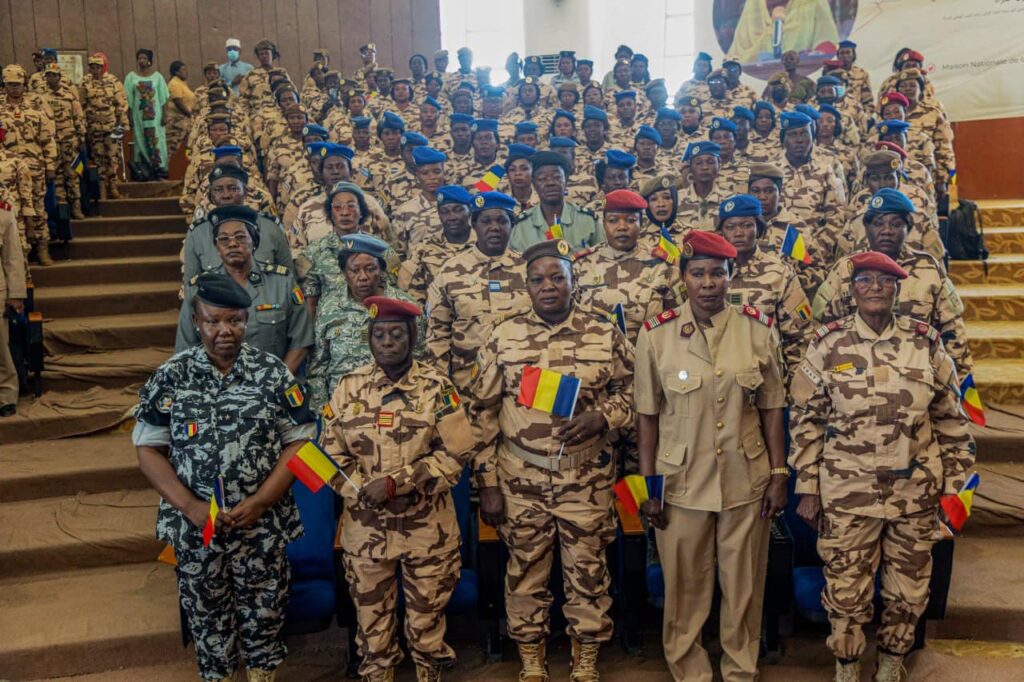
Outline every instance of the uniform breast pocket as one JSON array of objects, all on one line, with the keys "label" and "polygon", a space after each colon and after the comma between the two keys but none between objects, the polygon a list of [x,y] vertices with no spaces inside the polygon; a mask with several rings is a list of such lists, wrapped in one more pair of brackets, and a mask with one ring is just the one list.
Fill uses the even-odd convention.
[{"label": "uniform breast pocket", "polygon": [[248,441],[248,445],[260,444],[264,446],[271,446],[276,440],[276,433],[275,412],[271,405],[263,401],[257,402],[253,401],[245,404],[238,411],[238,423],[239,435]]},{"label": "uniform breast pocket", "polygon": [[400,448],[403,464],[408,464],[414,462],[421,456],[430,452],[430,444],[435,432],[435,423],[434,414],[427,410],[420,411],[406,410],[401,413],[401,420],[403,432]]},{"label": "uniform breast pocket", "polygon": [[594,346],[589,347],[585,346],[577,349],[574,353],[576,364],[571,373],[580,378],[582,386],[590,389],[597,390],[605,386],[611,377],[612,362],[611,351],[610,347]]},{"label": "uniform breast pocket", "polygon": [[684,379],[680,379],[678,374],[663,376],[663,384],[667,393],[667,407],[670,414],[686,417],[695,416],[699,413],[702,381],[702,377],[688,377]]},{"label": "uniform breast pocket", "polygon": [[737,383],[742,389],[745,402],[752,407],[755,405],[757,392],[764,380],[763,376],[759,370],[754,369],[735,373],[735,379]]},{"label": "uniform breast pocket", "polygon": [[872,393],[865,375],[856,373],[854,369],[843,372],[831,372],[829,378],[829,392],[832,403],[837,413],[848,417],[866,415],[873,410],[870,399]]},{"label": "uniform breast pocket", "polygon": [[271,309],[261,310],[257,309],[255,313],[255,321],[261,325],[277,325],[284,324],[287,318],[287,312],[281,308],[277,307]]},{"label": "uniform breast pocket", "polygon": [[900,367],[899,372],[899,404],[911,415],[924,415],[935,394],[935,378],[931,368]]},{"label": "uniform breast pocket", "polygon": [[194,405],[180,404],[176,402],[172,407],[170,425],[172,445],[176,448],[188,448],[209,439],[209,431],[213,424],[209,410]]}]

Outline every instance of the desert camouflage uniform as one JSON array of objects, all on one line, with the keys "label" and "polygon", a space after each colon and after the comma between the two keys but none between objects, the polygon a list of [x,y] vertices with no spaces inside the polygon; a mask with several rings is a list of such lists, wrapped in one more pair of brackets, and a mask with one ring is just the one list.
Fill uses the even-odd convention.
[{"label": "desert camouflage uniform", "polygon": [[[223,264],[213,238],[213,227],[209,220],[205,218],[191,223],[183,243],[182,257],[184,281],[188,281],[199,274],[219,267]],[[260,236],[259,245],[253,252],[253,257],[258,261],[283,267],[291,274],[293,270],[293,263],[287,238],[279,220],[272,216],[260,213],[257,217],[257,227]]]},{"label": "desert camouflage uniform", "polygon": [[818,149],[814,149],[809,161],[798,167],[791,166],[784,152],[779,154],[773,161],[783,172],[784,177],[778,205],[793,214],[805,225],[811,229],[810,233],[825,253],[833,253],[836,240],[843,224],[843,214],[847,200],[844,179],[836,173],[835,161]]},{"label": "desert camouflage uniform", "polygon": [[[200,500],[210,499],[217,477],[224,477],[224,501],[228,509],[254,494],[270,475],[286,445],[314,436],[315,426],[295,379],[280,360],[244,344],[226,377],[212,365],[202,345],[180,352],[160,366],[140,391],[133,444],[168,449],[168,460],[181,482]],[[302,535],[299,513],[289,491],[248,529],[218,529],[209,548],[203,548],[201,530],[163,499],[157,517],[157,538],[170,544],[175,551],[180,599],[195,646],[201,677],[216,681],[234,675],[240,649],[249,670],[275,670],[287,652],[280,632],[284,623],[290,575],[285,546]],[[299,405],[294,408],[287,397],[298,392]]]},{"label": "desert camouflage uniform", "polygon": [[[909,215],[910,223],[906,243],[911,249],[928,253],[940,261],[944,258],[945,250],[938,229],[937,213],[932,198],[916,185],[901,185],[900,189],[914,204],[918,212]],[[864,189],[854,195],[849,204],[845,226],[836,243],[836,257],[867,249],[868,245],[864,218],[867,211],[867,203],[872,197],[870,190]]]},{"label": "desert camouflage uniform", "polygon": [[412,247],[407,258],[403,259],[398,274],[398,286],[407,293],[422,307],[427,301],[429,287],[438,275],[443,265],[451,258],[475,246],[476,237],[472,230],[468,239],[465,243],[451,243],[442,234],[425,239]]},{"label": "desert camouflage uniform", "polygon": [[[564,202],[560,221],[564,238],[573,249],[581,249],[600,244],[606,240],[602,224],[592,212],[568,200]],[[539,203],[519,216],[514,224],[509,244],[510,248],[521,252],[531,245],[547,240],[546,233],[550,228],[544,216],[541,204]]]},{"label": "desert camouflage uniform", "polygon": [[[973,361],[967,341],[966,328],[962,317],[964,305],[955,287],[940,264],[929,254],[911,250],[905,243],[894,260],[909,273],[909,277],[901,281],[895,311],[902,315],[925,321],[938,331],[948,353],[954,362],[959,376],[965,376],[971,372]],[[857,310],[852,294],[852,263],[849,257],[838,260],[816,293],[812,307],[815,320],[825,323],[849,316]]]},{"label": "desert camouflage uniform", "polygon": [[[811,297],[827,273],[833,260],[830,251],[827,255],[813,235],[816,228],[784,209],[780,209],[774,218],[763,217],[767,229],[758,241],[758,248],[766,252],[778,254],[780,258],[794,269],[806,294]],[[781,253],[788,226],[793,226],[800,233],[811,260],[810,264],[796,260]]]},{"label": "desert camouflage uniform", "polygon": [[[453,184],[461,185],[470,192],[475,192],[475,184],[479,181],[495,166],[505,167],[507,151],[503,148],[499,148],[495,158],[489,162],[478,161],[474,153],[470,153],[465,161],[460,163],[456,169],[457,175],[448,170],[447,175]],[[508,181],[504,177],[498,185],[498,191],[504,191]]]},{"label": "desert camouflage uniform", "polygon": [[710,91],[705,80],[697,80],[691,78],[683,83],[676,92],[673,101],[677,101],[685,97],[694,96],[704,102],[710,99]]},{"label": "desert camouflage uniform", "polygon": [[[446,626],[444,611],[458,581],[461,565],[459,528],[450,489],[458,483],[475,442],[458,394],[442,372],[416,360],[405,375],[394,382],[373,363],[359,368],[342,379],[332,394],[322,444],[352,480],[352,485],[338,477],[335,490],[345,498],[342,531],[343,561],[359,625],[357,639],[362,660],[359,671],[364,679],[396,667],[404,657],[398,643],[398,584],[400,576],[405,604],[405,637],[418,669],[453,665],[456,651],[444,641]],[[412,496],[412,505],[400,514],[367,506],[359,501],[356,487],[385,475],[394,478],[397,496]]]},{"label": "desert camouflage uniform", "polygon": [[[179,205],[183,213],[190,218],[194,217],[197,206],[204,201],[208,202],[209,176],[215,165],[214,147],[207,136],[201,146],[190,147],[189,164],[185,173]],[[241,166],[248,174],[246,205],[262,211],[258,204],[265,204],[273,210],[273,202],[258,170],[256,152],[247,138],[233,134],[223,145],[238,145],[242,150]],[[261,194],[265,199],[259,199]]]},{"label": "desert camouflage uniform", "polygon": [[36,217],[35,206],[34,187],[28,165],[24,160],[0,145],[0,186],[4,191],[4,200],[12,205],[8,210],[12,212],[17,223],[19,240],[23,252],[27,255],[31,249],[28,240],[28,222],[26,218],[31,219]]},{"label": "desert camouflage uniform", "polygon": [[[746,159],[752,163],[777,163],[777,158],[782,151],[779,135],[776,126],[765,137],[761,137],[754,129],[750,129],[748,146],[742,152]],[[736,149],[739,155],[740,150]]]},{"label": "desert camouflage uniform", "polygon": [[297,139],[290,134],[272,139],[265,163],[264,177],[269,187],[272,181],[277,183],[277,196],[275,200],[275,211],[276,215],[282,215],[287,206],[291,187],[285,180],[293,166],[303,169],[312,177],[310,171],[306,153],[301,136]]},{"label": "desert camouflage uniform", "polygon": [[101,179],[106,189],[115,186],[121,174],[123,159],[122,141],[110,137],[117,127],[121,126],[126,132],[129,128],[127,98],[122,84],[117,78],[108,73],[98,79],[87,76],[83,78],[79,93],[86,124],[86,136],[89,148],[90,161],[98,167]]},{"label": "desert camouflage uniform", "polygon": [[[365,168],[372,176],[379,179],[379,188],[384,205],[391,211],[396,207],[408,200],[418,189],[418,184],[414,175],[407,167],[401,155],[390,157],[381,148],[371,152],[369,161],[364,164],[360,164],[360,168]],[[449,168],[448,176],[452,174]]]},{"label": "desert camouflage uniform", "polygon": [[32,189],[34,215],[22,214],[27,231],[26,240],[30,243],[48,244],[50,238],[44,203],[47,172],[56,172],[58,157],[52,111],[41,97],[31,101],[27,93],[20,104],[11,104],[5,96],[0,104],[0,119],[7,127],[6,145],[8,153],[24,160],[29,170]]},{"label": "desert camouflage uniform", "polygon": [[706,196],[700,197],[692,184],[685,187],[679,188],[676,221],[683,228],[684,234],[690,230],[697,229],[707,231],[714,231],[717,220],[719,204],[734,193],[725,180],[719,176]]},{"label": "desert camouflage uniform", "polygon": [[616,474],[606,432],[579,443],[561,443],[554,435],[565,419],[518,403],[523,368],[533,365],[578,378],[582,382],[574,415],[594,410],[604,416],[608,429],[618,429],[633,424],[633,349],[619,329],[602,314],[574,303],[568,318],[552,326],[542,320],[532,308],[497,323],[475,366],[478,374],[472,388],[471,418],[478,442],[483,444],[473,466],[478,488],[500,486],[507,512],[499,531],[509,551],[505,590],[509,637],[518,643],[538,643],[550,634],[549,611],[553,599],[548,587],[555,540],[559,542],[566,602],[563,607],[570,637],[582,643],[609,641],[612,635],[610,580],[605,551],[615,535],[612,486]]},{"label": "desert camouflage uniform", "polygon": [[906,114],[906,121],[910,123],[913,129],[918,129],[931,139],[934,145],[936,166],[935,178],[945,180],[949,177],[949,171],[956,168],[956,162],[953,144],[953,131],[946,114],[937,101],[934,103],[921,102]]},{"label": "desert camouflage uniform", "polygon": [[861,67],[854,64],[850,68],[845,70],[846,76],[846,84],[847,90],[845,98],[859,102],[861,107],[868,117],[874,116],[875,112],[874,94],[871,87],[869,73]]},{"label": "desert camouflage uniform", "polygon": [[238,87],[238,100],[250,116],[265,106],[276,106],[269,82],[269,70],[259,65],[255,65],[240,81]]},{"label": "desert camouflage uniform", "polygon": [[631,149],[637,132],[642,122],[637,118],[629,124],[625,124],[616,116],[609,116],[609,129],[606,135],[608,140],[609,148],[627,150]]},{"label": "desert camouflage uniform", "polygon": [[876,573],[881,563],[881,593],[884,607],[877,643],[895,655],[906,654],[913,645],[915,625],[927,606],[932,544],[941,537],[937,516],[940,495],[957,493],[975,459],[975,446],[959,404],[958,381],[954,366],[935,330],[927,323],[900,315],[879,335],[854,313],[819,329],[793,382],[792,467],[797,471],[796,494],[821,496],[823,519],[817,549],[825,563],[826,585],[821,599],[833,628],[827,644],[837,657],[857,660],[866,649],[862,627],[872,620]]},{"label": "desert camouflage uniform", "polygon": [[55,138],[57,153],[55,192],[58,203],[67,203],[76,204],[81,199],[80,178],[73,168],[73,163],[85,139],[85,117],[76,91],[62,85],[55,93],[46,85],[43,95],[54,114]]},{"label": "desert camouflage uniform", "polygon": [[538,134],[550,127],[552,112],[545,111],[540,101],[539,101],[529,113],[519,104],[512,109],[503,114],[499,120],[499,142],[501,146],[511,143],[515,136],[515,128],[516,124],[528,121],[536,123],[538,127]]},{"label": "desert camouflage uniform", "polygon": [[[246,190],[243,205],[256,211],[276,218],[276,211],[273,198],[269,190],[263,185],[257,172],[249,176],[249,181],[246,185]],[[209,174],[202,177],[196,190],[194,207],[190,216],[193,221],[205,218],[216,206],[210,196],[210,185]]]},{"label": "desert camouflage uniform", "polygon": [[426,196],[422,190],[416,189],[406,200],[393,209],[391,219],[394,235],[393,245],[403,260],[411,254],[415,246],[429,238],[437,239],[443,230],[434,195]]},{"label": "desert camouflage uniform", "polygon": [[278,186],[278,215],[282,217],[285,225],[289,224],[288,219],[294,220],[295,215],[302,202],[295,205],[290,216],[288,211],[292,206],[292,200],[300,195],[306,194],[302,201],[316,193],[318,189],[315,177],[306,156],[304,154],[301,158],[297,158],[282,170]]}]

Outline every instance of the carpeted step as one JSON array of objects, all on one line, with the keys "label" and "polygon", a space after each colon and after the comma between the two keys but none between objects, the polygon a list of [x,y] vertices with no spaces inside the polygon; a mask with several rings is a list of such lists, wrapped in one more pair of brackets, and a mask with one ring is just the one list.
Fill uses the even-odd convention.
[{"label": "carpeted step", "polygon": [[171,214],[139,217],[138,216],[102,217],[87,218],[83,220],[73,221],[74,242],[84,238],[93,237],[166,234],[180,234],[182,240],[189,225],[181,215],[177,214]]},{"label": "carpeted step", "polygon": [[998,403],[1024,404],[1024,360],[1020,359],[985,358],[976,360],[973,372],[974,378],[983,402]]},{"label": "carpeted step", "polygon": [[174,197],[176,198],[180,196],[183,182],[179,180],[168,180],[164,181],[142,182],[127,182],[119,183],[118,187],[119,191],[124,197],[131,198],[162,197]]},{"label": "carpeted step", "polygon": [[957,289],[965,306],[964,319],[968,321],[975,320],[1003,321],[1010,320],[1024,320],[1024,282],[1017,284],[968,284],[958,285]]},{"label": "carpeted step", "polygon": [[[985,264],[980,261],[950,261],[950,274],[955,284],[1015,284],[1024,281],[1024,253],[1011,253],[1009,254],[992,254]],[[985,269],[987,264],[987,276]]]},{"label": "carpeted step", "polygon": [[178,321],[179,309],[158,312],[86,317],[63,318],[47,321],[44,325],[44,349],[51,355],[84,352],[91,350],[113,350],[146,347],[152,345],[163,347],[173,347]]},{"label": "carpeted step", "polygon": [[980,200],[976,202],[982,214],[983,225],[987,233],[988,227],[1005,226],[1013,226],[1024,225],[1024,199],[992,199],[990,200]]},{"label": "carpeted step", "polygon": [[45,390],[64,391],[85,390],[93,386],[117,388],[144,383],[161,363],[173,355],[173,347],[149,347],[67,354],[47,357],[43,374]]},{"label": "carpeted step", "polygon": [[1004,226],[992,227],[984,226],[985,245],[991,254],[1024,253],[1024,227],[1018,226]]},{"label": "carpeted step", "polygon": [[989,464],[997,462],[1024,462],[1024,404],[1000,404],[988,400],[983,388],[982,393],[986,422],[986,427],[980,427],[971,423],[970,427],[977,445],[977,462],[984,464]]},{"label": "carpeted step", "polygon": [[972,537],[1003,537],[1024,535],[1024,456],[1015,461],[999,462],[978,462],[976,469],[980,476],[979,488],[974,496],[972,513],[966,529],[966,534]]},{"label": "carpeted step", "polygon": [[952,638],[986,639],[995,641],[1024,642],[1024,571],[1020,570],[1024,562],[1024,537],[973,537],[968,534],[956,540],[952,578],[945,620],[929,622],[929,636],[945,639]]},{"label": "carpeted step", "polygon": [[104,217],[130,216],[135,217],[162,216],[170,215],[181,212],[177,197],[173,196],[162,197],[128,198],[105,200],[101,200],[98,205],[99,214]]},{"label": "carpeted step", "polygon": [[1024,321],[985,321],[973,320],[966,323],[969,343],[972,354],[976,359],[987,358],[1024,358]]},{"label": "carpeted step", "polygon": [[65,393],[53,391],[46,392],[38,399],[25,397],[18,401],[16,416],[0,419],[0,443],[4,447],[12,444],[32,441],[66,438],[105,431],[130,419],[130,410],[138,403],[138,387],[111,389],[92,387],[86,391]]},{"label": "carpeted step", "polygon": [[186,659],[194,655],[181,646],[176,580],[173,567],[155,561],[144,563],[0,580],[0,656],[0,670],[5,678],[29,679],[98,672],[123,667],[149,665]]},{"label": "carpeted step", "polygon": [[153,489],[137,489],[38,499],[0,504],[0,574],[6,578],[75,569],[154,561],[165,545],[154,538],[159,495]]},{"label": "carpeted step", "polygon": [[179,280],[131,283],[54,287],[40,289],[35,296],[37,310],[41,312],[46,320],[73,317],[114,315],[164,311],[181,306],[178,296],[181,285]]},{"label": "carpeted step", "polygon": [[184,228],[178,233],[164,233],[135,235],[87,237],[77,237],[67,244],[50,247],[55,260],[74,260],[124,257],[131,256],[176,256],[181,252],[184,236]]},{"label": "carpeted step", "polygon": [[171,255],[137,256],[133,257],[75,260],[58,260],[50,267],[34,267],[32,271],[33,280],[37,288],[91,284],[120,283],[180,279],[182,265],[178,256]]},{"label": "carpeted step", "polygon": [[11,502],[52,497],[70,496],[79,493],[98,493],[118,490],[148,488],[149,484],[138,467],[137,456],[128,431],[115,431],[93,436],[7,445],[0,447],[0,502]]}]

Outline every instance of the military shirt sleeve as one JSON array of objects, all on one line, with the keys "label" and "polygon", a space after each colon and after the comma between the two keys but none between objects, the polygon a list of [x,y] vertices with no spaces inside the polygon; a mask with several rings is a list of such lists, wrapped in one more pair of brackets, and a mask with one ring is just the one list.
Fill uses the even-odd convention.
[{"label": "military shirt sleeve", "polygon": [[634,394],[636,410],[639,414],[648,415],[656,415],[660,413],[663,396],[663,390],[657,366],[657,358],[651,339],[649,331],[644,327],[640,332],[637,342],[635,360]]},{"label": "military shirt sleeve", "polygon": [[791,451],[788,463],[796,472],[795,493],[803,495],[817,495],[819,491],[819,470],[824,448],[824,441],[831,408],[824,376],[824,350],[820,343],[812,342],[802,362],[794,373],[791,385],[792,406],[791,411]]},{"label": "military shirt sleeve", "polygon": [[845,316],[847,312],[843,310],[843,299],[849,293],[843,289],[850,283],[845,281],[841,271],[846,268],[848,261],[843,260],[837,263],[831,268],[816,292],[812,306],[812,314],[814,319],[822,324],[826,324]]},{"label": "military shirt sleeve", "polygon": [[173,387],[175,382],[166,363],[155,371],[140,390],[138,403],[133,413],[137,423],[132,435],[133,444],[137,446],[150,446],[157,447],[171,445],[170,422],[170,414],[174,393]]},{"label": "military shirt sleeve", "polygon": [[294,273],[294,264],[289,244],[282,225],[276,220],[269,219],[263,223],[267,228],[261,233],[261,237],[270,239],[273,244],[273,263],[285,267],[290,273]]},{"label": "military shirt sleeve", "polygon": [[635,416],[633,401],[635,358],[635,352],[632,345],[617,327],[611,330],[612,336],[612,374],[604,394],[604,399],[599,401],[595,407],[605,418],[610,429],[622,428],[634,424]]},{"label": "military shirt sleeve", "polygon": [[964,307],[961,299],[954,285],[948,276],[942,276],[941,281],[941,286],[935,305],[935,311],[932,323],[938,330],[945,345],[946,350],[955,363],[958,375],[964,377],[973,370],[973,362],[968,344],[966,327],[962,317]]},{"label": "military shirt sleeve", "polygon": [[186,284],[184,291],[184,300],[182,301],[179,313],[179,318],[175,341],[175,352],[179,352],[196,345],[200,342],[197,331],[192,319],[192,312],[191,299],[193,295],[192,287]]},{"label": "military shirt sleeve", "polygon": [[976,446],[968,427],[968,421],[960,404],[959,382],[953,361],[940,342],[934,342],[932,347],[930,360],[935,379],[936,394],[928,407],[940,453],[944,477],[942,494],[956,494],[965,482],[968,472],[975,463]]},{"label": "military shirt sleeve", "polygon": [[304,388],[281,361],[276,360],[275,365],[276,429],[281,443],[285,445],[315,437],[316,431],[316,420],[311,410]]},{"label": "military shirt sleeve", "polygon": [[791,372],[800,363],[807,344],[807,336],[810,329],[811,310],[810,305],[795,273],[788,269],[784,281],[781,305],[777,318],[777,327],[781,337],[783,354],[786,365],[787,372]]},{"label": "military shirt sleeve", "polygon": [[780,338],[776,328],[769,328],[766,337],[766,347],[762,349],[763,357],[761,372],[763,379],[762,383],[757,390],[756,404],[759,409],[778,409],[786,406],[786,392],[785,375],[781,359],[782,355]]},{"label": "military shirt sleeve", "polygon": [[[288,310],[288,351],[313,347],[315,342],[313,326],[307,305],[293,294],[289,294],[286,303]],[[297,290],[292,280],[292,291]]]},{"label": "military shirt sleeve", "polygon": [[363,484],[363,479],[359,465],[358,456],[348,448],[344,433],[345,427],[342,417],[347,401],[343,382],[335,391],[324,409],[324,424],[320,439],[321,448],[330,456],[345,474],[332,482],[332,489],[348,501],[358,501],[358,493]]},{"label": "military shirt sleeve", "polygon": [[444,286],[444,276],[432,283],[427,291],[425,360],[430,363],[442,373],[450,376],[452,337],[452,326],[454,322],[454,308]]},{"label": "military shirt sleeve", "polygon": [[478,488],[497,486],[497,442],[500,432],[499,417],[504,390],[504,373],[498,361],[498,341],[493,335],[491,339],[478,355],[473,371],[476,375],[471,390],[471,400],[469,414],[478,448],[473,457],[472,471]]}]

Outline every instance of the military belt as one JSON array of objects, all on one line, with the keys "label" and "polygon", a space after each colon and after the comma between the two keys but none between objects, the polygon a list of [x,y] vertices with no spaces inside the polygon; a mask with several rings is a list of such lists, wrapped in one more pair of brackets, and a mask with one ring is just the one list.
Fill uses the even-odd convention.
[{"label": "military belt", "polygon": [[560,456],[556,453],[552,455],[537,454],[506,440],[503,445],[512,453],[527,463],[549,471],[561,471],[577,469],[600,454],[604,446],[604,440],[601,436],[575,446],[566,445]]}]

